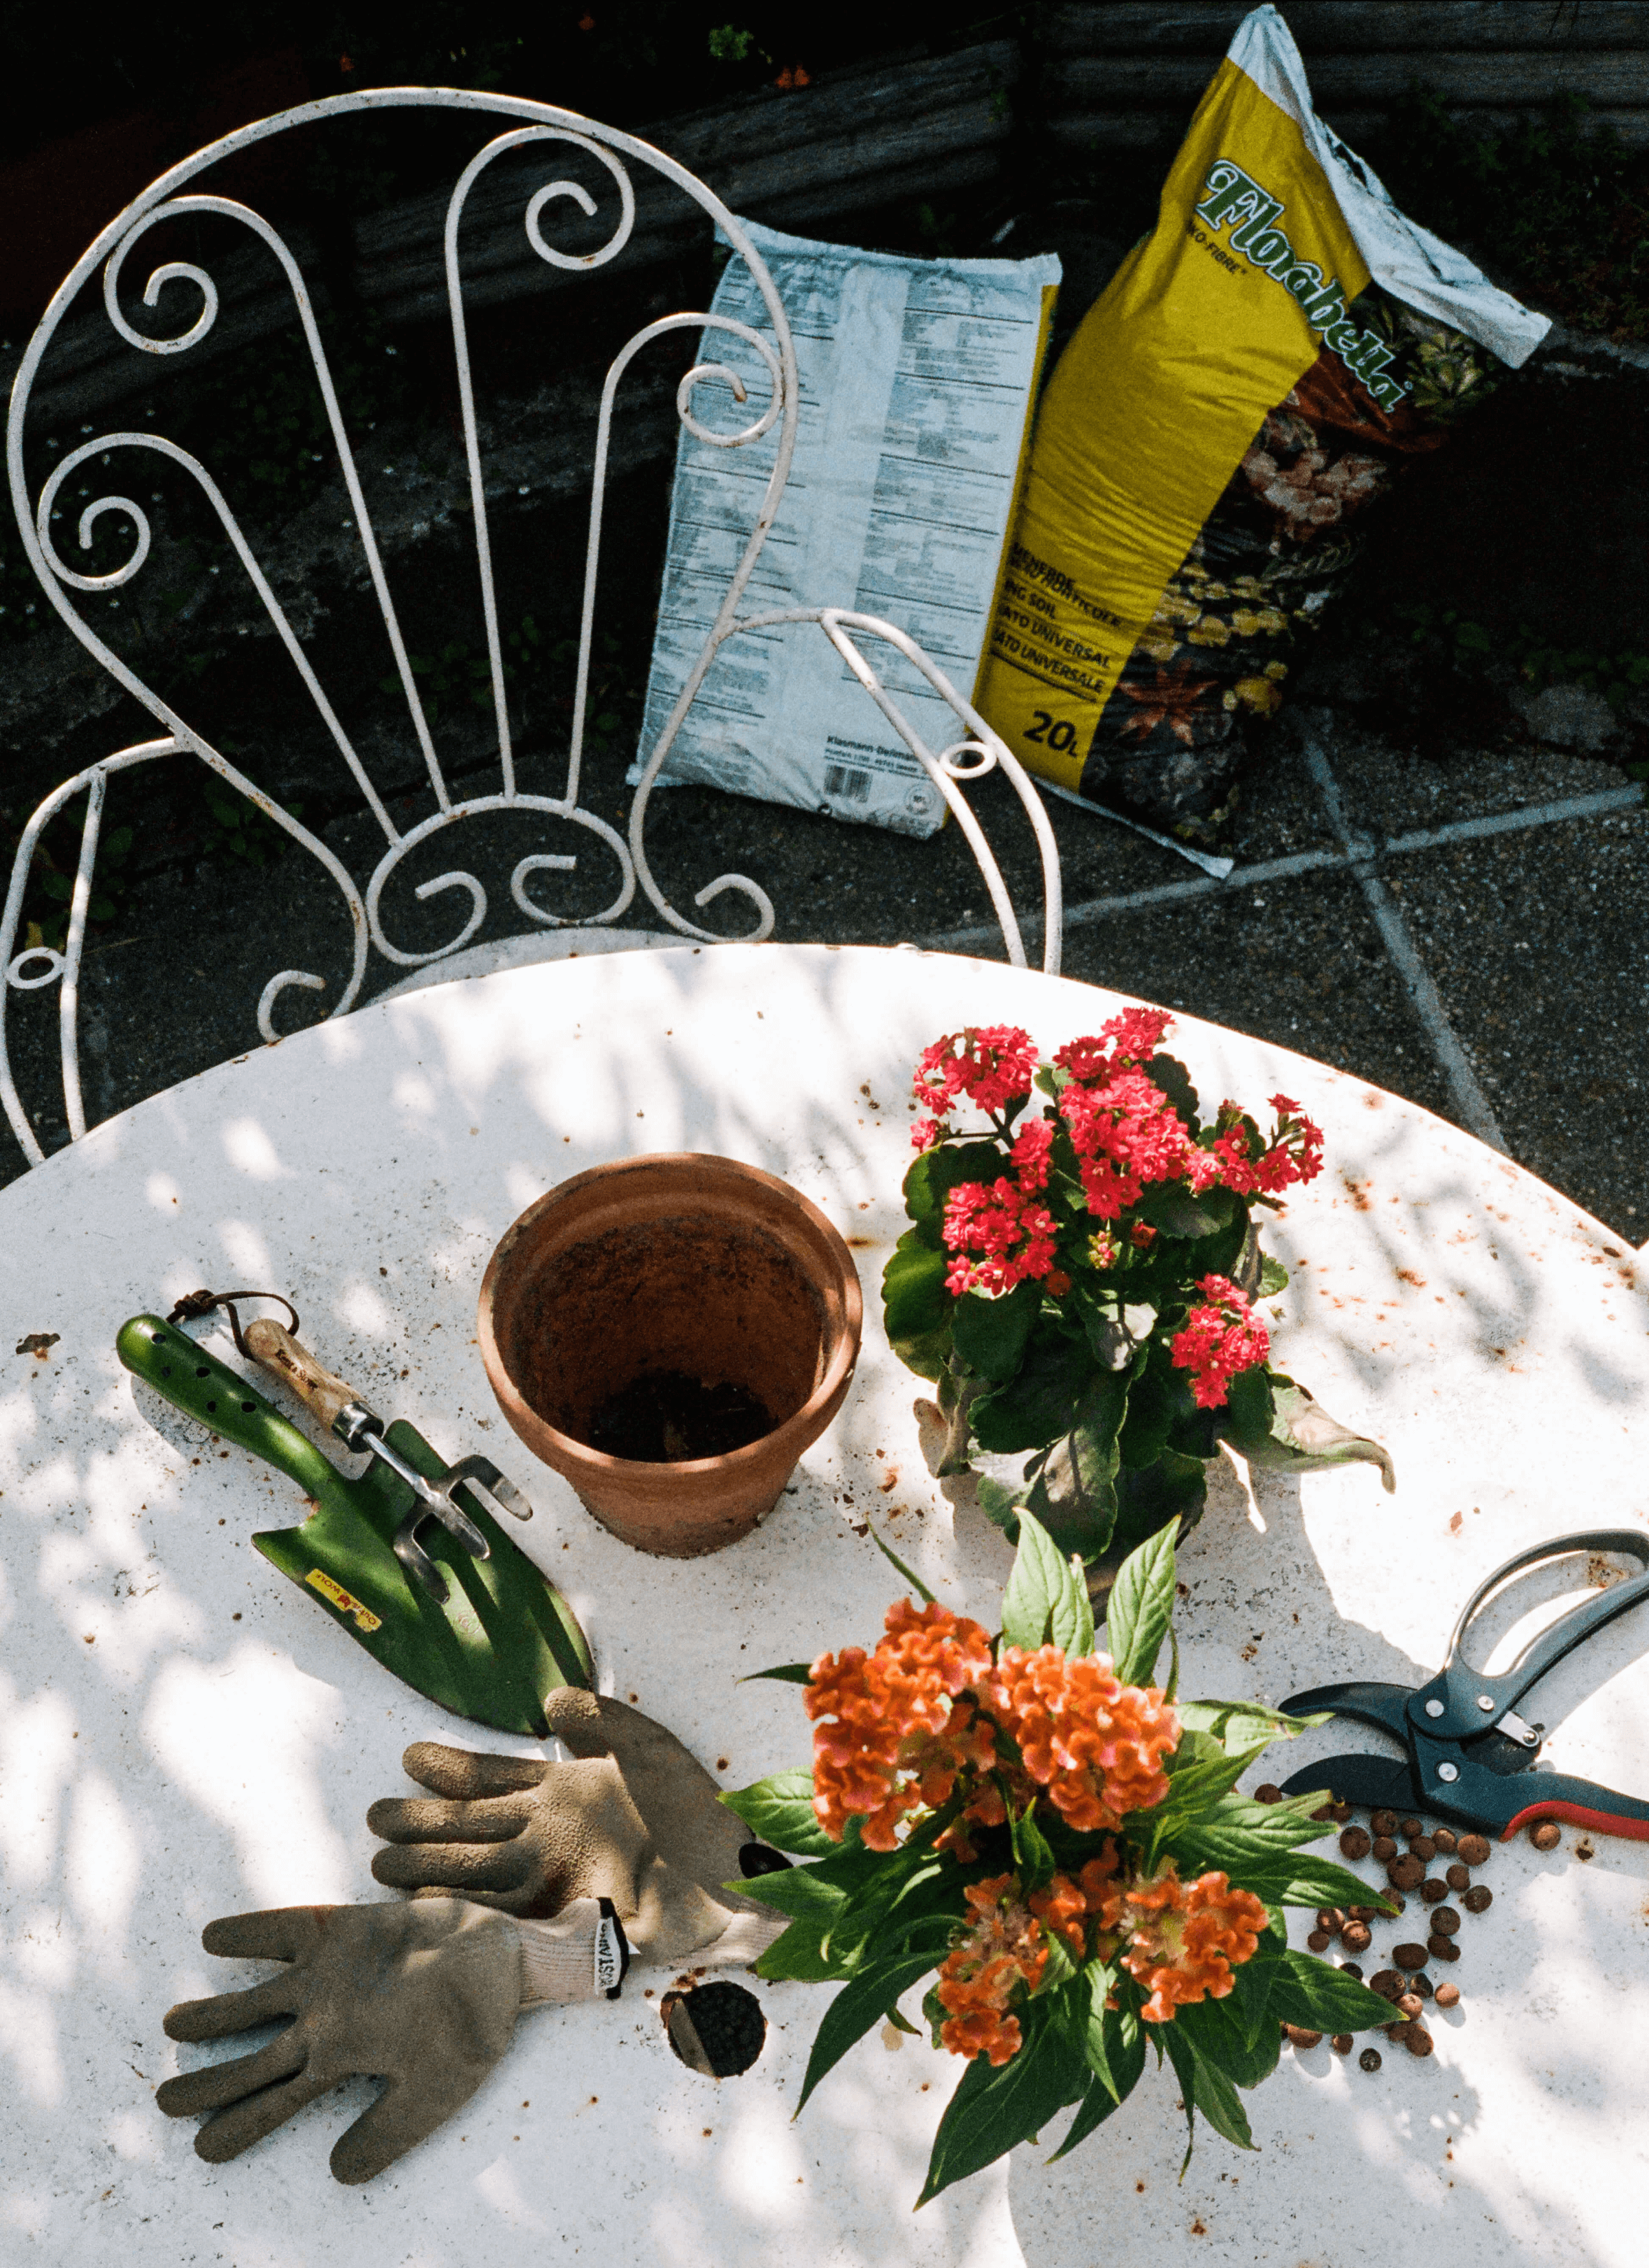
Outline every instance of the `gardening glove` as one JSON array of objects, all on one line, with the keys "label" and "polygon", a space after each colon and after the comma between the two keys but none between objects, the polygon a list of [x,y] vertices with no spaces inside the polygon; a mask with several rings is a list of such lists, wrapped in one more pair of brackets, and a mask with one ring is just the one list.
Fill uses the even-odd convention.
[{"label": "gardening glove", "polygon": [[[157,2091],[157,2105],[169,2117],[210,2112],[195,2139],[198,2155],[214,2164],[234,2157],[342,2080],[357,2074],[384,2079],[385,2091],[339,2139],[329,2160],[335,2178],[350,2185],[366,2182],[427,2136],[469,2099],[509,2046],[519,2008],[539,1998],[590,1998],[602,1987],[590,1960],[591,1927],[600,1928],[599,1907],[569,1908],[562,1924],[519,1923],[480,1904],[446,1896],[403,1904],[298,1907],[216,1919],[202,1933],[204,1949],[217,1955],[277,1960],[286,1966],[256,1986],[173,2007],[163,2020],[166,2036],[184,2042],[225,2037],[279,2016],[293,2019],[277,2037],[254,2053],[168,2079]],[[537,1938],[535,1972],[530,1977],[522,1940]]]},{"label": "gardening glove", "polygon": [[367,1825],[390,1845],[372,1859],[375,1879],[427,1897],[454,1895],[526,1918],[565,1918],[577,1900],[609,1899],[637,1962],[700,1968],[748,1964],[784,1931],[787,1918],[725,1887],[730,1879],[771,1871],[790,1863],[759,1841],[718,1799],[716,1782],[672,1734],[622,1702],[564,1687],[544,1701],[548,1726],[578,1760],[563,1764],[476,1753],[421,1742],[407,1749],[403,1768],[433,1796],[379,1800],[368,1810]]}]

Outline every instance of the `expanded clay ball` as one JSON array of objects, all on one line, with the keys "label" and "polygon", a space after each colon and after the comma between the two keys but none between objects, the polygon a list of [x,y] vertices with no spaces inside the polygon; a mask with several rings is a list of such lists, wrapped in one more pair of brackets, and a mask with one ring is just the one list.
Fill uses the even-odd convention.
[{"label": "expanded clay ball", "polygon": [[1432,1957],[1449,1962],[1456,1961],[1461,1957],[1461,1948],[1452,1937],[1435,1933],[1427,1940],[1427,1949]]},{"label": "expanded clay ball", "polygon": [[1547,1822],[1534,1826],[1529,1831],[1529,1839],[1536,1849],[1542,1852],[1549,1852],[1557,1848],[1561,1841],[1561,1830],[1556,1822]]},{"label": "expanded clay ball", "polygon": [[1339,1837],[1339,1847],[1342,1853],[1347,1859],[1357,1862],[1369,1855],[1372,1845],[1372,1839],[1368,1832],[1359,1825],[1353,1825],[1346,1828]]},{"label": "expanded clay ball", "polygon": [[1458,1838],[1454,1830],[1445,1827],[1433,1829],[1432,1837],[1437,1853],[1446,1855],[1453,1855],[1457,1849]]},{"label": "expanded clay ball", "polygon": [[1253,1800],[1264,1805],[1273,1805],[1284,1800],[1282,1789],[1277,1785],[1271,1783],[1263,1783],[1253,1791]]},{"label": "expanded clay ball", "polygon": [[1456,1863],[1447,1868],[1445,1879],[1449,1889],[1457,1892],[1464,1892],[1471,1888],[1471,1877],[1469,1870],[1463,1864]]},{"label": "expanded clay ball", "polygon": [[1372,1942],[1372,1933],[1366,1923],[1360,1921],[1348,1921],[1340,1933],[1342,1942],[1353,1953],[1366,1950]]},{"label": "expanded clay ball", "polygon": [[1375,1859],[1383,1865],[1396,1859],[1398,1847],[1394,1837],[1388,1834],[1380,1834],[1374,1837],[1372,1846],[1372,1853]]},{"label": "expanded clay ball", "polygon": [[1399,1831],[1406,1840],[1421,1835],[1424,1831],[1423,1822],[1417,1818],[1405,1817],[1401,1821]]},{"label": "expanded clay ball", "polygon": [[1343,1926],[1346,1919],[1346,1913],[1339,1908],[1324,1908],[1316,1911],[1316,1926],[1318,1929],[1327,1932],[1331,1935],[1337,1934]]},{"label": "expanded clay ball", "polygon": [[1461,1998],[1460,1988],[1452,1983],[1447,1982],[1437,1988],[1435,1995],[1436,2006],[1444,2008],[1454,2007],[1459,2004]]},{"label": "expanded clay ball", "polygon": [[1487,1863],[1491,1854],[1491,1847],[1487,1839],[1480,1834],[1469,1833],[1460,1837],[1457,1846],[1458,1858],[1469,1867],[1479,1867]]},{"label": "expanded clay ball", "polygon": [[1406,1855],[1395,1860],[1388,1867],[1388,1879],[1397,1890],[1404,1892],[1417,1889],[1425,1878],[1425,1867],[1421,1859],[1414,1855]]},{"label": "expanded clay ball", "polygon": [[1424,1967],[1427,1957],[1427,1947],[1417,1943],[1410,1942],[1394,1948],[1392,1959],[1399,1970],[1408,1971],[1418,1970]]},{"label": "expanded clay ball", "polygon": [[1410,1838],[1409,1848],[1410,1855],[1425,1864],[1429,1865],[1436,1855],[1436,1845],[1433,1838],[1423,1834]]},{"label": "expanded clay ball", "polygon": [[1433,1933],[1447,1937],[1452,1937],[1458,1933],[1461,1925],[1461,1918],[1458,1912],[1449,1906],[1444,1905],[1437,1908],[1430,1917],[1430,1925]]},{"label": "expanded clay ball", "polygon": [[1355,1961],[1345,1961],[1339,1964],[1341,1972],[1348,1975],[1357,1981],[1363,1981],[1364,1973],[1360,1966]]},{"label": "expanded clay ball", "polygon": [[1392,1810],[1381,1808],[1373,1812],[1371,1817],[1371,1830],[1375,1837],[1395,1836],[1397,1827],[1397,1816]]},{"label": "expanded clay ball", "polygon": [[1358,2057],[1359,2068],[1366,2073],[1372,2073],[1378,2072],[1382,2067],[1382,2058],[1378,2050],[1370,2047],[1363,2051]]},{"label": "expanded clay ball", "polygon": [[1407,1980],[1410,1992],[1418,1995],[1423,2000],[1432,1997],[1432,1989],[1430,1980],[1423,1971],[1413,1975]]},{"label": "expanded clay ball", "polygon": [[1447,1896],[1449,1885],[1444,1880],[1434,1877],[1427,1880],[1420,1885],[1420,1895],[1424,1903],[1431,1905],[1439,1904]]},{"label": "expanded clay ball", "polygon": [[1404,2043],[1410,2053],[1419,2058],[1429,2057],[1433,2051],[1434,2043],[1432,2036],[1422,2023],[1417,2021],[1410,2024],[1405,2036]]},{"label": "expanded clay ball", "polygon": [[1403,1979],[1396,1970],[1382,1970],[1367,1980],[1369,1989],[1381,1998],[1395,1999],[1399,1991],[1403,1989]]},{"label": "expanded clay ball", "polygon": [[1350,2034],[1332,2036],[1331,2045],[1335,2053],[1341,2056],[1350,2055],[1354,2043],[1354,2036]]},{"label": "expanded clay ball", "polygon": [[1313,1954],[1321,1955],[1328,1951],[1333,1940],[1331,1933],[1324,1929],[1317,1928],[1307,1933],[1307,1947]]},{"label": "expanded clay ball", "polygon": [[1492,1904],[1493,1894],[1487,1886],[1480,1884],[1467,1889],[1461,1901],[1466,1910],[1475,1914],[1484,1912]]},{"label": "expanded clay ball", "polygon": [[1314,2049],[1321,2043],[1323,2035],[1320,2032],[1285,2022],[1282,2026],[1283,2032],[1296,2050],[1303,2052]]}]

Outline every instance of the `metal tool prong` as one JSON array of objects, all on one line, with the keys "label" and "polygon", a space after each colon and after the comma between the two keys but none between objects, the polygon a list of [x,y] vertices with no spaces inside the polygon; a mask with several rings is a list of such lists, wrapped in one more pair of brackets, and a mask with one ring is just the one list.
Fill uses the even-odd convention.
[{"label": "metal tool prong", "polygon": [[448,1469],[449,1484],[465,1484],[482,1499],[486,1508],[495,1513],[501,1511],[523,1522],[534,1518],[534,1508],[525,1494],[489,1460],[480,1455],[467,1455],[455,1462]]}]

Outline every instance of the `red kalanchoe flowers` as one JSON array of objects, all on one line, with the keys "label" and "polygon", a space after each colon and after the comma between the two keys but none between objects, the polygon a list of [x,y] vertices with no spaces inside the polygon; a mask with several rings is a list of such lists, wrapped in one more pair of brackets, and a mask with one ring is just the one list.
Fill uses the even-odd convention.
[{"label": "red kalanchoe flowers", "polygon": [[1101,1026],[1101,1035],[1076,1040],[1055,1054],[1055,1064],[1068,1071],[1076,1081],[1089,1083],[1108,1080],[1118,1068],[1148,1062],[1157,1051],[1174,1018],[1160,1010],[1137,1008],[1124,1011]]},{"label": "red kalanchoe flowers", "polygon": [[999,1177],[990,1188],[978,1182],[960,1183],[947,1197],[942,1229],[943,1241],[954,1256],[946,1276],[946,1289],[955,1297],[972,1290],[1000,1294],[1026,1278],[1047,1278],[1055,1259],[1056,1225],[1048,1209],[1024,1196],[1015,1184]]},{"label": "red kalanchoe flowers", "polygon": [[994,1113],[1029,1094],[1038,1062],[1037,1050],[1028,1034],[1017,1027],[968,1027],[942,1038],[923,1051],[914,1082],[916,1101],[942,1121],[952,1100],[962,1094],[981,1108]]},{"label": "red kalanchoe flowers", "polygon": [[1227,1403],[1229,1379],[1237,1373],[1265,1363],[1270,1351],[1269,1333],[1253,1316],[1248,1296],[1226,1278],[1210,1274],[1196,1285],[1204,1303],[1191,1307],[1185,1327],[1171,1340],[1172,1365],[1191,1371],[1193,1396],[1200,1407],[1218,1407]]}]

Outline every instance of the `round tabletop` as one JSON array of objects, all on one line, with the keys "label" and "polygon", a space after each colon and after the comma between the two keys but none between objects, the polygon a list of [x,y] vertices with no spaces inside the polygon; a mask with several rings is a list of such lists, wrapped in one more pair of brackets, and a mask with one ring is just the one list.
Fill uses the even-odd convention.
[{"label": "round tabletop", "polygon": [[[1429,2061],[1391,2048],[1373,2077],[1321,2048],[1294,2053],[1247,2100],[1259,2152],[1240,2154],[1204,2128],[1182,2185],[1185,2124],[1166,2067],[1071,2159],[1049,2168],[1054,2132],[911,2214],[955,2060],[890,2029],[863,2042],[791,2121],[827,1987],[761,1986],[769,2043],[748,2075],[712,2083],[674,2059],[639,1970],[618,2001],[525,2014],[506,2058],[453,2123],[360,2191],[332,2182],[327,2152],[373,2090],[355,2081],[227,2166],[208,2167],[151,2100],[160,2080],[222,2051],[165,2040],[165,2008],[265,1973],[202,1952],[208,1919],[259,1907],[376,1898],[367,1804],[409,1790],[400,1752],[423,1737],[531,1753],[409,1693],[254,1550],[251,1534],[300,1514],[289,1484],[134,1388],[113,1349],[122,1320],[220,1282],[285,1292],[319,1355],[450,1456],[484,1449],[538,1506],[521,1543],[566,1590],[594,1646],[600,1685],[661,1719],[731,1788],[809,1758],[796,1692],[741,1674],[875,1638],[899,1581],[865,1534],[872,1520],[946,1602],[990,1623],[1012,1555],[961,1485],[929,1477],[914,1408],[924,1389],[887,1351],[877,1279],[902,1222],[909,1072],[921,1046],[964,1023],[1021,1023],[1047,1050],[1094,1028],[1122,1003],[1095,988],[947,955],[765,945],[578,959],[424,988],[222,1066],[136,1108],[0,1195],[5,1375],[0,1391],[0,2030],[6,2056],[0,2259],[453,2268],[477,2257],[620,2264],[943,2264],[946,2268],[1090,2268],[1101,2254],[1167,2262],[1342,2263],[1417,2242],[1458,2266],[1638,2258],[1645,2152],[1640,2042],[1649,2027],[1649,1847],[1568,1830],[1550,1855],[1519,1839],[1491,1858],[1492,1911],[1466,1919],[1459,2008],[1436,2014]],[[1273,1358],[1395,1458],[1396,1495],[1366,1466],[1288,1479],[1216,1462],[1206,1516],[1181,1553],[1182,1692],[1271,1701],[1325,1679],[1428,1677],[1469,1591],[1512,1551],[1569,1528],[1649,1525],[1649,1472],[1632,1436],[1649,1400],[1649,1316],[1630,1251],[1550,1189],[1424,1111],[1288,1052],[1182,1016],[1170,1039],[1205,1097],[1294,1094],[1325,1129],[1327,1169],[1265,1233],[1292,1279],[1272,1307]],[[867,1292],[864,1353],[848,1403],[754,1536],[690,1564],[645,1557],[613,1539],[506,1428],[475,1341],[481,1273],[507,1223],[557,1180],[628,1152],[720,1152],[783,1174],[827,1211],[853,1245]],[[1649,1794],[1649,1675],[1641,1616],[1624,1616],[1532,1694],[1556,1768]],[[1542,1599],[1609,1576],[1602,1564],[1535,1587]]]}]

